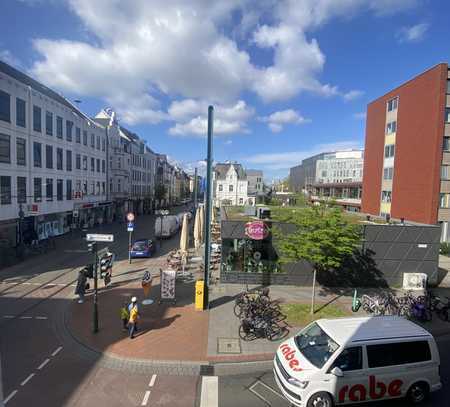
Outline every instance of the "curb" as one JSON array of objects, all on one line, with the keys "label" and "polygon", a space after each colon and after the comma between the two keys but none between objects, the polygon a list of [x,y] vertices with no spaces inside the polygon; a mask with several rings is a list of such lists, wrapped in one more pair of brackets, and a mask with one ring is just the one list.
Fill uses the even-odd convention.
[{"label": "curb", "polygon": [[273,354],[266,360],[255,360],[255,355],[249,355],[249,360],[216,362],[210,361],[155,360],[118,357],[116,355],[106,352],[102,352],[80,341],[69,328],[68,321],[71,303],[69,303],[63,312],[62,319],[62,326],[64,333],[78,349],[81,349],[83,354],[78,356],[85,358],[95,359],[96,363],[103,367],[116,370],[147,374],[152,373],[167,375],[210,376],[221,376],[253,373],[271,370]]}]

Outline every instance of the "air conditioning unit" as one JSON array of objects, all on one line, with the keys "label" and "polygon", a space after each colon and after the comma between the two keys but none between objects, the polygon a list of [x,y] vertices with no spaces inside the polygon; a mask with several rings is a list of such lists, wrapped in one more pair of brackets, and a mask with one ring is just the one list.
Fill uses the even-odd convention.
[{"label": "air conditioning unit", "polygon": [[423,273],[404,273],[403,276],[403,287],[404,289],[413,290],[423,290],[426,288],[427,282],[427,275]]}]

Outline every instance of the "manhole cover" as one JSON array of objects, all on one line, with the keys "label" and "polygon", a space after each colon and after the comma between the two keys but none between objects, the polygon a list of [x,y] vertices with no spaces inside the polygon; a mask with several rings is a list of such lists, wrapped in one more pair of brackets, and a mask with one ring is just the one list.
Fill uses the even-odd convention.
[{"label": "manhole cover", "polygon": [[239,338],[219,338],[217,339],[218,347],[218,353],[227,354],[240,354],[241,352],[240,342]]}]

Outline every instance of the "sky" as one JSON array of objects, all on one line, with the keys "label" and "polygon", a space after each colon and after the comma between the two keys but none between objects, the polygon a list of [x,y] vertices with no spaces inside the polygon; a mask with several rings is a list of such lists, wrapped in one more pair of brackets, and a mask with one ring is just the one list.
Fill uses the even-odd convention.
[{"label": "sky", "polygon": [[92,116],[106,106],[116,110],[120,124],[137,133],[154,151],[165,154],[185,168],[201,167],[206,156],[207,106],[214,105],[214,160],[219,163],[228,160],[240,162],[247,168],[263,170],[266,181],[287,177],[290,167],[300,164],[302,159],[323,151],[364,147],[366,105],[396,86],[436,64],[449,61],[450,2],[442,0],[90,0],[0,0],[0,59],[11,64],[72,100],[81,100],[80,109]]}]

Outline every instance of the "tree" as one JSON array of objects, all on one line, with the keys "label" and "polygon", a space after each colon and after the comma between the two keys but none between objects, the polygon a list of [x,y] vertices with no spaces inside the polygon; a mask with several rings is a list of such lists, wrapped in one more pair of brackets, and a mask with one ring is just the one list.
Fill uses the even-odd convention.
[{"label": "tree", "polygon": [[160,201],[161,200],[165,199],[166,194],[167,190],[164,184],[157,184],[155,188],[155,199]]},{"label": "tree", "polygon": [[340,267],[347,256],[351,256],[360,242],[361,228],[357,225],[351,224],[344,218],[340,209],[334,208],[323,210],[317,207],[308,207],[300,210],[290,211],[280,216],[280,221],[296,225],[296,231],[290,234],[282,233],[279,229],[275,229],[275,236],[277,237],[281,263],[287,263],[296,262],[302,259],[309,261],[313,267],[313,283],[311,303],[311,313],[314,313],[315,288],[317,273]]}]

